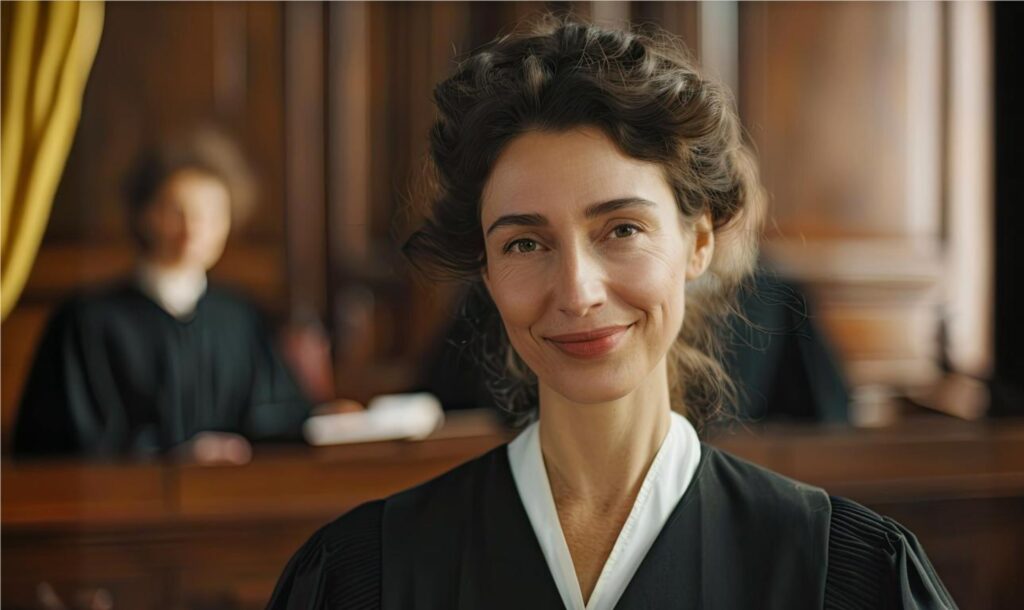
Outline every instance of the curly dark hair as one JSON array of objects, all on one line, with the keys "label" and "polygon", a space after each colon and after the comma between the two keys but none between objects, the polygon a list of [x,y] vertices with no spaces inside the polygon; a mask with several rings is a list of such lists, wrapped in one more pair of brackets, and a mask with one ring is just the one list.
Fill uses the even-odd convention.
[{"label": "curly dark hair", "polygon": [[673,408],[687,415],[699,428],[734,399],[735,389],[719,359],[718,323],[732,310],[734,292],[754,268],[765,199],[753,154],[745,140],[732,95],[720,84],[703,76],[681,42],[656,29],[613,30],[570,18],[545,17],[514,33],[499,38],[470,54],[433,92],[439,115],[430,133],[430,163],[433,189],[422,226],[409,237],[402,249],[411,263],[432,279],[454,279],[470,282],[470,296],[463,315],[475,330],[474,342],[496,398],[510,412],[529,415],[537,405],[536,378],[513,351],[492,301],[483,286],[481,272],[487,262],[480,213],[482,192],[498,155],[515,138],[530,130],[560,132],[584,126],[600,128],[627,156],[661,165],[683,217],[694,220],[707,212],[711,218],[717,246],[708,272],[687,286],[687,310],[679,336],[669,358]]}]

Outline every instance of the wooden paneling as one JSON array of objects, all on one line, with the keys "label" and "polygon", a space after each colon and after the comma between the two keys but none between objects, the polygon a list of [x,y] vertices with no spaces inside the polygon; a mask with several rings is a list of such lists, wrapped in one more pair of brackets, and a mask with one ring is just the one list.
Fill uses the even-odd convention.
[{"label": "wooden paneling", "polygon": [[[131,244],[115,242],[111,244],[99,243],[60,243],[50,244],[40,251],[20,304],[49,303],[66,295],[72,289],[114,281],[130,273],[135,259],[135,250]],[[233,283],[268,308],[274,308],[284,296],[284,265],[280,248],[252,242],[239,242],[228,249],[211,272],[212,279]]]},{"label": "wooden paneling", "polygon": [[100,240],[125,240],[121,192],[122,175],[142,145],[202,123],[214,122],[238,138],[257,171],[263,196],[260,211],[241,234],[279,239],[282,234],[281,106],[282,92],[280,6],[272,3],[235,4],[124,2],[107,6],[103,35],[86,91],[79,126],[54,205],[46,240],[94,242]]},{"label": "wooden paneling", "polygon": [[773,197],[772,218],[783,238],[873,237],[903,237],[908,231],[905,185],[907,166],[906,92],[908,61],[905,47],[906,7],[895,3],[782,3],[744,5],[742,47],[743,113],[761,154],[762,178]]},{"label": "wooden paneling", "polygon": [[325,34],[324,7],[319,3],[288,3],[284,9],[285,50],[285,110],[286,223],[288,248],[289,310],[302,316],[322,319],[326,312],[327,300],[325,185],[325,102],[324,75]]},{"label": "wooden paneling", "polygon": [[[334,65],[353,69],[328,73],[328,89],[339,102],[328,105],[328,160],[329,224],[332,228],[328,248],[331,253],[330,293],[337,385],[346,394],[363,400],[377,393],[402,390],[415,383],[419,362],[451,309],[453,287],[428,285],[411,276],[399,252],[402,239],[416,219],[423,195],[421,180],[427,153],[428,134],[435,117],[432,88],[451,71],[458,56],[508,30],[519,19],[544,7],[538,3],[395,2],[329,6],[331,33],[340,37],[331,41]],[[342,57],[341,49],[361,49],[366,57]],[[345,32],[359,28],[358,37],[345,37]]]},{"label": "wooden paneling", "polygon": [[898,393],[933,386],[941,376],[943,319],[948,319],[944,282],[951,281],[942,230],[943,208],[943,9],[936,3],[757,3],[740,4],[740,111],[758,149],[764,183],[771,197],[765,259],[784,275],[803,284],[811,294],[820,320],[838,349],[857,396],[881,386]]},{"label": "wooden paneling", "polygon": [[[409,207],[423,196],[417,188],[434,113],[430,92],[458,57],[542,10],[657,22],[698,52],[702,36],[700,4],[631,2],[627,8],[584,2],[280,4],[201,3],[115,3],[108,7],[104,36],[85,97],[82,118],[42,251],[22,303],[5,326],[24,325],[25,330],[3,331],[12,357],[30,353],[40,314],[77,286],[122,273],[130,264],[131,246],[123,226],[119,186],[124,167],[141,144],[203,119],[220,123],[238,136],[255,165],[262,185],[262,206],[250,225],[235,234],[215,277],[243,286],[276,315],[324,323],[331,337],[337,391],[357,399],[414,385],[421,358],[452,311],[453,291],[411,278],[397,250],[416,215]],[[765,182],[772,196],[766,259],[808,289],[854,385],[898,392],[929,386],[940,376],[941,332],[949,290],[943,223],[943,29],[947,13],[930,3],[741,3],[739,7],[739,85],[742,116],[758,147]],[[27,364],[4,362],[3,413],[9,414]]]},{"label": "wooden paneling", "polygon": [[676,2],[631,2],[632,10],[632,19],[635,23],[642,24],[649,23],[660,27],[680,37],[690,51],[695,57],[699,57],[700,39],[699,16],[699,3],[694,1],[680,1]]}]

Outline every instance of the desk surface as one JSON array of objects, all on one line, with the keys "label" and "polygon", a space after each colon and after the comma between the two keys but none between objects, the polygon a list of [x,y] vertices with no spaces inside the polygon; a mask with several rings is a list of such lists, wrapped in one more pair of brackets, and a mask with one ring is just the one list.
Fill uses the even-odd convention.
[{"label": "desk surface", "polygon": [[[487,418],[475,413],[454,421],[447,429],[425,440],[385,442],[318,448],[291,446],[257,447],[253,461],[245,466],[200,466],[157,461],[92,463],[77,461],[46,461],[2,464],[2,524],[4,528],[68,524],[86,525],[121,524],[126,520],[152,522],[240,519],[331,514],[420,483],[503,443],[515,435]],[[709,443],[783,474],[865,502],[977,496],[1024,495],[1024,420],[967,423],[943,419],[921,419],[893,428],[870,430],[784,425],[770,425],[713,434]]]}]

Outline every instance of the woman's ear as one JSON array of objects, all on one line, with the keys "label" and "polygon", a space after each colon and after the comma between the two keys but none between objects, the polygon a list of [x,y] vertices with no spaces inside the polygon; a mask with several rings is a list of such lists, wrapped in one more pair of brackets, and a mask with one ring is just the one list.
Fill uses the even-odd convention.
[{"label": "woman's ear", "polygon": [[715,239],[710,214],[705,211],[691,227],[694,233],[693,242],[693,248],[687,264],[686,275],[686,280],[694,280],[701,276],[709,267],[714,253]]}]

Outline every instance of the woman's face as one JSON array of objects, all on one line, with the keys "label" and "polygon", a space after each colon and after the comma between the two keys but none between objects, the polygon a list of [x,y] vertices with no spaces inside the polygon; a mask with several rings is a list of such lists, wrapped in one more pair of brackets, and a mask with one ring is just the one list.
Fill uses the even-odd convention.
[{"label": "woman's face", "polygon": [[680,330],[684,314],[686,281],[700,275],[707,267],[713,248],[713,235],[706,217],[689,224],[681,215],[660,166],[625,156],[602,131],[590,127],[564,132],[530,132],[513,140],[498,158],[483,192],[481,215],[486,244],[484,280],[502,318],[513,347],[545,387],[576,403],[598,403],[618,399],[632,392],[661,365]]},{"label": "woman's face", "polygon": [[183,170],[172,175],[157,192],[153,202],[146,207],[140,220],[148,243],[146,255],[151,261],[167,267],[188,268],[207,270],[213,266],[222,255],[230,227],[230,193],[222,181],[208,174],[194,170]]}]

